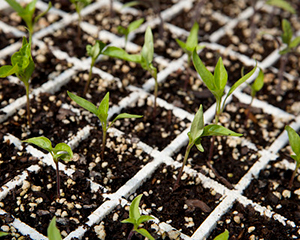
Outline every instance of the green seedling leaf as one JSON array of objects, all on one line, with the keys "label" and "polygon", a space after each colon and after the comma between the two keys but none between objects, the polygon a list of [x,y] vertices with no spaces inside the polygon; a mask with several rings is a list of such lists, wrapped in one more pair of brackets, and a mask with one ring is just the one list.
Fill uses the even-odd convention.
[{"label": "green seedling leaf", "polygon": [[257,92],[261,90],[264,84],[264,74],[262,70],[261,68],[257,77],[251,86],[251,96],[253,97],[255,96]]},{"label": "green seedling leaf", "polygon": [[68,91],[67,92],[70,98],[74,101],[79,105],[85,109],[89,111],[97,116],[98,111],[96,106],[92,103],[83,98],[80,97]]},{"label": "green seedling leaf", "polygon": [[190,142],[195,143],[197,139],[198,139],[202,136],[204,129],[203,109],[202,105],[201,104],[200,107],[195,116],[191,125],[191,128],[188,134],[190,141]]},{"label": "green seedling leaf", "polygon": [[0,78],[4,78],[11,75],[16,73],[18,69],[18,66],[17,65],[13,66],[9,65],[5,65],[1,67],[0,68]]},{"label": "green seedling leaf", "polygon": [[293,35],[292,28],[288,20],[284,19],[282,21],[282,28],[283,32],[281,36],[283,43],[287,44],[289,46]]},{"label": "green seedling leaf", "polygon": [[214,82],[214,77],[212,73],[207,69],[201,60],[196,51],[194,49],[192,57],[194,65],[195,68],[198,73],[205,84],[212,93],[214,93],[217,89],[217,88]]},{"label": "green seedling leaf", "polygon": [[89,56],[94,60],[96,60],[98,57],[102,52],[106,45],[106,44],[99,40],[96,40],[96,42],[94,46],[93,46],[89,44],[86,46],[86,50],[88,55]]},{"label": "green seedling leaf", "polygon": [[179,46],[184,50],[186,50],[186,43],[185,43],[182,41],[178,39],[175,39]]},{"label": "green seedling leaf", "polygon": [[123,10],[123,8],[136,6],[140,4],[142,4],[138,1],[133,1],[129,2],[123,5],[122,8]]},{"label": "green seedling leaf", "polygon": [[62,238],[60,233],[57,227],[56,226],[56,216],[54,216],[49,225],[47,231],[47,235],[49,240],[61,240]]},{"label": "green seedling leaf", "polygon": [[294,48],[298,46],[300,43],[300,36],[299,36],[297,37],[296,37],[292,40],[290,44],[290,48]]},{"label": "green seedling leaf", "polygon": [[49,152],[52,152],[52,146],[51,141],[47,138],[42,136],[40,137],[35,137],[25,140],[24,141],[24,142],[31,143]]},{"label": "green seedling leaf", "polygon": [[45,9],[47,10],[41,13],[34,19],[34,23],[33,24],[37,23],[39,19],[45,15],[50,9],[52,6],[51,0],[50,2],[49,0],[48,7],[49,8]]},{"label": "green seedling leaf", "polygon": [[215,68],[214,76],[214,80],[216,88],[222,91],[223,92],[225,88],[227,81],[228,77],[227,72],[223,64],[222,58],[220,57]]},{"label": "green seedling leaf", "polygon": [[110,123],[109,127],[113,125],[113,123],[119,119],[132,118],[140,118],[144,116],[142,115],[135,115],[126,113],[122,113],[120,114]]},{"label": "green seedling leaf", "polygon": [[242,136],[242,134],[237,133],[226,128],[220,125],[212,124],[204,127],[204,130],[201,137],[208,136]]},{"label": "green seedling leaf", "polygon": [[197,46],[198,44],[198,34],[199,26],[197,22],[196,21],[193,25],[193,26],[187,39],[186,43],[186,47],[187,51],[191,52],[192,53]]},{"label": "green seedling leaf", "polygon": [[0,231],[0,237],[6,236],[10,234],[5,232]]},{"label": "green seedling leaf", "polygon": [[228,240],[229,238],[229,232],[226,228],[225,231],[214,238],[214,240]]},{"label": "green seedling leaf", "polygon": [[22,14],[24,10],[23,8],[17,1],[13,0],[6,0],[7,3],[19,14],[21,13]]},{"label": "green seedling leaf", "polygon": [[116,47],[112,46],[108,46],[103,52],[103,55],[106,55],[110,57],[115,58],[122,59],[126,61],[138,63],[141,63],[141,55],[139,54],[129,54],[123,49]]},{"label": "green seedling leaf", "polygon": [[150,66],[153,60],[154,51],[153,38],[152,32],[150,26],[148,26],[146,30],[145,37],[145,39],[143,47],[141,52],[141,56],[142,60],[141,64],[143,68],[148,70],[150,69],[149,65]]},{"label": "green seedling leaf", "polygon": [[64,161],[67,162],[71,161],[71,160],[73,157],[73,152],[70,146],[64,143],[58,143],[53,150],[55,158],[57,159],[59,158]]},{"label": "green seedling leaf", "polygon": [[288,134],[290,145],[292,149],[295,154],[296,155],[292,155],[293,159],[299,164],[300,164],[300,137],[294,129],[289,126],[286,126],[285,129],[288,133]]},{"label": "green seedling leaf", "polygon": [[148,221],[154,219],[154,217],[147,215],[141,215],[137,222],[137,225],[141,225],[140,224]]},{"label": "green seedling leaf", "polygon": [[[109,93],[108,91],[100,103],[99,107],[97,111],[97,114],[96,114],[99,118],[101,122],[102,123],[106,123],[107,121],[108,116],[109,102]],[[105,127],[107,126],[102,126]]]},{"label": "green seedling leaf", "polygon": [[268,0],[266,3],[269,5],[275,6],[280,8],[293,14],[297,13],[296,12],[295,10],[287,1],[283,0]]},{"label": "green seedling leaf", "polygon": [[138,228],[140,229],[136,229],[136,232],[140,233],[142,236],[146,237],[150,240],[155,240],[147,230],[142,228]]},{"label": "green seedling leaf", "polygon": [[135,198],[132,202],[130,206],[129,217],[129,218],[137,220],[135,221],[137,222],[141,215],[140,214],[139,207],[140,201],[143,195],[144,194],[141,194],[136,197]]},{"label": "green seedling leaf", "polygon": [[128,27],[128,34],[133,31],[137,29],[137,27],[138,29],[140,25],[144,22],[144,18],[143,18],[136,20],[129,24]]}]

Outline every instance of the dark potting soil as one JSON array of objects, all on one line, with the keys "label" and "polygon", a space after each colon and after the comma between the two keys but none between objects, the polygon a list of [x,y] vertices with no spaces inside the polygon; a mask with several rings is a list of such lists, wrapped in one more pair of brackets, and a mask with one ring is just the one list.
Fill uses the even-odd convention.
[{"label": "dark potting soil", "polygon": [[75,172],[72,178],[67,177],[64,173],[60,173],[62,190],[60,199],[56,199],[56,175],[55,170],[51,167],[43,167],[39,173],[29,173],[29,175],[22,187],[12,190],[3,201],[4,205],[3,209],[12,214],[41,233],[47,236],[47,228],[53,216],[57,216],[57,227],[63,232],[69,233],[77,228],[79,224],[84,223],[89,215],[103,202],[103,199],[100,192],[92,193],[91,194],[90,183],[80,172]]},{"label": "dark potting soil", "polygon": [[76,113],[71,110],[66,108],[62,105],[62,101],[57,97],[48,93],[42,93],[38,96],[35,96],[35,98],[31,99],[31,106],[32,128],[28,129],[26,106],[18,111],[15,115],[11,116],[8,120],[1,124],[0,131],[4,134],[9,133],[23,140],[32,137],[37,137],[43,135],[56,143],[65,141],[74,134],[80,129],[87,125],[88,123],[83,116],[77,116]]},{"label": "dark potting soil", "polygon": [[158,97],[163,99],[177,107],[181,108],[190,113],[195,114],[199,108],[201,103],[203,107],[203,111],[206,111],[215,101],[214,97],[201,80],[192,76],[189,77],[189,81],[186,90],[185,89],[186,79],[189,73],[185,69],[185,71],[178,69],[177,71],[170,74],[164,82],[159,84],[158,93]]},{"label": "dark potting soil", "polygon": [[[143,15],[148,16],[152,14],[153,16],[153,12],[155,12],[158,10],[153,6],[155,5],[155,1],[147,0],[145,1],[143,1],[143,3],[135,5],[134,8],[135,8],[143,12]],[[160,11],[162,11],[169,8],[174,4],[172,0],[161,0],[159,1],[160,7]],[[120,0],[121,3],[125,4],[131,2],[131,0]]]},{"label": "dark potting soil", "polygon": [[299,193],[300,183],[297,173],[291,188],[288,186],[294,169],[286,169],[285,165],[282,161],[286,161],[293,162],[286,148],[279,152],[279,156],[274,162],[270,162],[265,169],[262,170],[257,178],[253,179],[251,183],[245,191],[245,195],[250,199],[262,205],[267,207],[277,213],[285,217],[289,220],[294,221],[296,225],[300,225],[300,191]]},{"label": "dark potting soil", "polygon": [[144,195],[142,199],[143,203],[142,208],[151,212],[151,215],[155,216],[162,222],[168,223],[180,231],[188,235],[192,235],[193,233],[200,225],[214,208],[216,207],[221,196],[212,191],[203,188],[200,183],[200,179],[187,175],[184,181],[182,180],[184,176],[182,176],[179,187],[174,192],[173,189],[177,176],[177,169],[176,171],[170,166],[161,165],[155,172],[152,177],[148,180],[136,191],[136,195],[143,193]]},{"label": "dark potting soil", "polygon": [[248,1],[231,0],[217,1],[219,0],[214,0],[212,1],[207,1],[207,7],[211,7],[214,11],[220,12],[220,13],[230,17],[230,18],[234,18],[236,17],[244,10],[251,5],[250,4]]},{"label": "dark potting soil", "polygon": [[2,143],[0,146],[0,160],[1,158],[0,165],[0,186],[4,185],[6,183],[19,174],[20,174],[28,167],[37,163],[39,159],[33,158],[30,154],[24,153],[24,151],[19,150],[12,144],[8,141],[4,141],[2,134],[0,132],[1,138],[0,138]]},{"label": "dark potting soil", "polygon": [[[57,30],[57,31],[50,35],[43,37],[43,41],[47,44],[51,46],[55,46],[61,50],[65,52],[71,57],[76,57],[80,59],[82,59],[87,58],[86,45],[89,44],[93,45],[95,40],[98,36],[91,36],[82,30],[81,29],[81,33],[80,40],[78,40],[78,32],[79,34],[77,23],[78,25],[78,22],[74,22],[62,29]],[[104,41],[103,39],[103,42],[108,43]]]},{"label": "dark potting soil", "polygon": [[208,239],[211,240],[226,229],[229,231],[230,239],[279,239],[277,240],[295,239],[299,238],[298,227],[285,226],[277,221],[276,221],[265,216],[261,216],[253,207],[249,205],[245,207],[241,204],[237,202],[228,213],[223,216],[220,221],[217,222],[217,225]]},{"label": "dark potting soil", "polygon": [[182,120],[174,116],[171,111],[157,106],[156,111],[156,116],[154,120],[153,115],[153,103],[150,105],[146,104],[147,100],[144,99],[143,105],[136,103],[132,106],[126,108],[121,111],[133,114],[143,115],[143,118],[141,118],[130,120],[125,120],[114,126],[130,137],[136,138],[152,147],[162,150],[176,138],[180,134],[184,131],[187,126],[188,120]]},{"label": "dark potting soil", "polygon": [[4,32],[1,28],[0,30],[0,49],[2,49],[13,44],[18,41],[22,41],[20,39],[22,38],[18,37],[17,37],[13,35],[14,34],[7,32],[9,33]]},{"label": "dark potting soil", "polygon": [[105,187],[110,192],[115,192],[137,173],[142,167],[153,159],[136,146],[136,143],[130,141],[122,136],[116,137],[109,133],[108,134],[107,142],[104,155],[104,159],[101,159],[102,135],[102,131],[98,130],[92,129],[88,138],[82,141],[78,147],[74,149],[74,153],[78,154],[76,161],[68,162],[69,167],[79,169],[83,172],[84,176]]}]

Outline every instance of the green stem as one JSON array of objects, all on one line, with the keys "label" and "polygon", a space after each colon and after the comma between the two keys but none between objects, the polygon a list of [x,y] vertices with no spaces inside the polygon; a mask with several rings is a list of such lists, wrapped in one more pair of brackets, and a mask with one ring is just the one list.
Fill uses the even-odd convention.
[{"label": "green stem", "polygon": [[27,113],[28,125],[31,129],[32,125],[30,114],[30,106],[29,91],[29,84],[25,84],[26,93],[27,103],[26,105],[27,109]]},{"label": "green stem", "polygon": [[84,96],[87,94],[91,80],[92,76],[92,69],[94,65],[94,62],[96,61],[92,60],[89,72],[89,77],[87,82],[86,82],[84,90],[83,95]]},{"label": "green stem", "polygon": [[104,160],[104,154],[106,143],[106,138],[107,130],[105,129],[106,130],[103,129],[102,144],[101,156],[101,160]]},{"label": "green stem", "polygon": [[157,112],[157,103],[156,105],[158,90],[158,84],[157,77],[154,77],[155,81],[154,92],[154,100],[153,115],[153,119],[155,120]]},{"label": "green stem", "polygon": [[288,188],[291,189],[291,187],[292,187],[295,176],[299,167],[299,164],[296,164],[295,170],[294,170],[290,180],[289,183]]},{"label": "green stem", "polygon": [[187,160],[191,149],[194,144],[195,143],[192,143],[190,142],[187,147],[185,153],[184,159],[182,165],[182,166],[177,177],[177,179],[174,185],[173,190],[174,192],[179,186],[179,182],[181,178],[182,173]]},{"label": "green stem", "polygon": [[59,169],[59,165],[58,161],[59,160],[55,161],[56,167],[56,171],[57,185],[57,198],[60,198],[60,182]]}]

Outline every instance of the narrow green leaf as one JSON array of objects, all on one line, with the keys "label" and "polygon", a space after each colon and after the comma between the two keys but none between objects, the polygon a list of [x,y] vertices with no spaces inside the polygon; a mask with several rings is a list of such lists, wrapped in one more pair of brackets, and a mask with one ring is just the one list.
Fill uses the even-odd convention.
[{"label": "narrow green leaf", "polygon": [[127,218],[129,219],[122,220],[121,223],[130,223],[134,225],[136,225],[136,220],[131,218]]},{"label": "narrow green leaf", "polygon": [[140,4],[142,4],[138,1],[133,1],[129,2],[123,5],[122,8],[123,10],[123,8],[136,6]]},{"label": "narrow green leaf", "polygon": [[137,221],[137,225],[139,225],[144,222],[146,222],[150,220],[155,219],[151,216],[147,215],[141,215],[139,219]]},{"label": "narrow green leaf", "polygon": [[197,22],[194,23],[186,42],[186,48],[189,52],[193,52],[193,50],[197,47],[198,43],[198,34],[199,26]]},{"label": "narrow green leaf", "polygon": [[153,59],[154,51],[153,37],[152,32],[150,26],[148,26],[146,30],[144,44],[141,52],[142,60],[144,59],[146,62],[147,66],[148,66],[152,63]]},{"label": "narrow green leaf", "polygon": [[297,37],[296,37],[292,40],[290,44],[290,48],[294,48],[298,46],[300,43],[300,36],[299,36]]},{"label": "narrow green leaf", "polygon": [[47,231],[47,235],[49,239],[50,240],[61,240],[62,238],[60,233],[57,227],[56,226],[56,216],[54,216],[49,225]]},{"label": "narrow green leaf", "polygon": [[182,41],[178,39],[175,39],[179,46],[186,52],[187,51],[186,47],[186,43],[185,43]]},{"label": "narrow green leaf", "polygon": [[18,14],[22,13],[24,10],[22,7],[17,1],[13,0],[5,0]]},{"label": "narrow green leaf", "polygon": [[290,52],[292,50],[288,47],[284,48],[283,50],[279,51],[280,56],[281,55],[284,55]]},{"label": "narrow green leaf", "polygon": [[0,68],[0,78],[3,78],[11,75],[16,73],[18,71],[18,67],[17,65],[13,67],[14,66],[9,65],[5,65],[1,67]]},{"label": "narrow green leaf", "polygon": [[290,145],[294,153],[296,154],[297,158],[297,162],[299,162],[300,160],[300,137],[294,129],[289,126],[286,126],[285,129],[288,133],[288,134]]},{"label": "narrow green leaf", "polygon": [[202,136],[204,129],[203,130],[204,126],[203,112],[203,108],[201,104],[200,107],[195,116],[191,125],[190,131],[188,136],[190,137],[191,142],[193,142],[195,143],[198,138]]},{"label": "narrow green leaf", "polygon": [[292,28],[288,20],[284,19],[282,21],[282,28],[283,32],[281,36],[283,43],[288,44],[286,45],[290,45],[290,41],[291,41],[293,35]]},{"label": "narrow green leaf", "polygon": [[223,110],[225,106],[225,103],[227,99],[236,89],[237,88],[248,79],[249,79],[256,70],[257,66],[257,63],[256,65],[250,72],[243,76],[236,82],[234,84],[230,89],[227,94],[224,100],[222,108]]},{"label": "narrow green leaf", "polygon": [[214,238],[214,240],[228,240],[229,236],[229,232],[226,228],[225,231]]},{"label": "narrow green leaf", "polygon": [[136,229],[137,232],[143,236],[146,237],[150,240],[155,240],[147,230],[143,228],[139,228],[141,229]]},{"label": "narrow green leaf", "polygon": [[296,12],[295,10],[287,1],[283,0],[268,0],[266,3],[270,5],[278,7],[293,14],[297,13]]},{"label": "narrow green leaf", "polygon": [[[106,94],[100,103],[100,104],[97,111],[97,115],[100,120],[102,123],[106,123],[107,121],[108,116],[109,102],[109,92],[106,93]],[[105,127],[106,129],[106,126]]]},{"label": "narrow green leaf", "polygon": [[51,1],[49,1],[48,6],[48,7],[45,11],[41,13],[36,17],[35,16],[34,23],[34,24],[38,22],[38,20],[46,14],[47,14],[47,12],[51,9],[52,5]]},{"label": "narrow green leaf", "polygon": [[0,231],[0,237],[6,236],[10,234],[5,232]]},{"label": "narrow green leaf", "polygon": [[32,0],[31,2],[26,5],[26,11],[30,13],[31,16],[33,16],[33,12],[34,13],[37,0]]},{"label": "narrow green leaf", "polygon": [[66,162],[70,161],[73,157],[73,152],[70,146],[65,143],[58,143],[53,150],[53,151],[56,156],[56,158],[60,158],[62,160]]},{"label": "narrow green leaf", "polygon": [[85,109],[91,112],[92,113],[93,113],[97,116],[98,116],[97,113],[97,107],[92,103],[87,100],[76,95],[68,91],[67,92],[70,98],[74,101],[79,105]]},{"label": "narrow green leaf", "polygon": [[122,113],[120,114],[110,123],[109,127],[111,127],[115,121],[119,119],[130,118],[140,118],[144,116],[142,115],[135,115],[126,113]]},{"label": "narrow green leaf", "polygon": [[140,214],[139,207],[140,201],[143,195],[144,194],[141,194],[136,197],[135,197],[130,206],[129,217],[131,219],[135,219],[137,221],[140,217],[141,215]]},{"label": "narrow green leaf", "polygon": [[144,22],[144,18],[142,18],[137,20],[136,20],[129,24],[128,27],[128,33],[129,33],[135,30]]},{"label": "narrow green leaf", "polygon": [[222,58],[220,57],[215,68],[214,76],[214,80],[216,88],[220,90],[226,89],[225,88],[227,82],[228,76],[228,75],[223,63]]},{"label": "narrow green leaf", "polygon": [[122,59],[126,61],[138,63],[141,63],[141,55],[139,54],[129,54],[123,49],[117,47],[111,46],[109,46],[104,50],[102,54],[114,58]]},{"label": "narrow green leaf", "polygon": [[94,60],[96,60],[98,57],[102,52],[102,51],[106,45],[106,44],[99,40],[95,40],[97,41],[95,42],[94,46],[88,44],[86,47],[86,49],[88,56],[89,56]]},{"label": "narrow green leaf", "polygon": [[211,92],[215,90],[216,90],[216,86],[214,84],[214,77],[212,73],[208,70],[207,69],[202,62],[197,53],[194,49],[192,57],[195,68],[203,81],[208,88]]},{"label": "narrow green leaf", "polygon": [[204,152],[204,149],[201,143],[201,138],[197,139],[200,140],[198,143],[196,141],[195,145],[200,152]]},{"label": "narrow green leaf", "polygon": [[35,137],[24,140],[23,142],[31,143],[39,147],[40,147],[49,152],[52,152],[52,146],[51,141],[47,138],[43,136],[39,137]]},{"label": "narrow green leaf", "polygon": [[261,68],[257,77],[251,86],[251,96],[254,97],[256,93],[256,92],[260,91],[264,84],[264,74],[262,70]]},{"label": "narrow green leaf", "polygon": [[242,134],[237,133],[224,127],[220,125],[215,124],[212,124],[205,126],[204,129],[202,136],[202,137],[207,136],[242,136]]}]

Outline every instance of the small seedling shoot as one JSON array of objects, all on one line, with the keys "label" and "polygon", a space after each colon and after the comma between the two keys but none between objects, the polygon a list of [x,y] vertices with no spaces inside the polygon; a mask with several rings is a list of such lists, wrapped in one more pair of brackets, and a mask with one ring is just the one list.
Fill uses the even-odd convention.
[{"label": "small seedling shoot", "polygon": [[12,55],[11,60],[11,64],[13,65],[5,65],[0,67],[0,78],[4,78],[11,75],[15,74],[19,79],[19,80],[23,82],[25,86],[27,102],[27,110],[28,126],[30,127],[32,126],[30,114],[30,106],[29,91],[30,79],[35,67],[31,54],[31,41],[27,42],[27,38],[23,37],[22,46],[20,50]]},{"label": "small seedling shoot", "polygon": [[73,153],[71,148],[65,143],[58,143],[53,149],[51,141],[47,138],[43,136],[39,137],[33,137],[23,141],[29,143],[30,143],[35,145],[49,152],[51,155],[56,167],[57,190],[57,198],[60,198],[60,186],[59,167],[59,159],[64,160],[62,161],[69,162],[73,157]]},{"label": "small seedling shoot", "polygon": [[78,27],[77,36],[77,42],[80,43],[81,33],[81,29],[80,25],[82,21],[82,19],[81,12],[83,8],[89,5],[92,1],[93,0],[70,0],[72,4],[74,4],[76,12],[77,12],[78,16],[78,24],[77,29]]},{"label": "small seedling shoot", "polygon": [[47,229],[47,235],[49,240],[61,240],[62,238],[59,230],[56,225],[56,216],[54,216],[51,221]]},{"label": "small seedling shoot", "polygon": [[[251,100],[247,108],[248,109],[245,109],[246,118],[245,121],[245,127],[247,124],[247,120],[249,117],[251,113],[250,109],[257,92],[261,90],[264,84],[264,74],[261,68],[258,75],[254,81],[251,85],[249,83],[249,85],[251,89]],[[254,116],[253,118],[250,119],[254,119]]]},{"label": "small seedling shoot", "polygon": [[34,32],[34,27],[35,25],[41,17],[42,17],[49,11],[52,6],[51,2],[49,0],[48,8],[43,12],[35,17],[34,18],[35,7],[37,0],[34,0],[29,3],[24,7],[21,6],[17,1],[13,0],[6,0],[6,1],[17,13],[24,21],[26,23],[29,33],[29,41],[31,44],[31,38]]},{"label": "small seedling shoot", "polygon": [[197,51],[205,47],[202,45],[198,45],[198,34],[199,26],[197,22],[194,23],[186,42],[184,42],[178,39],[176,39],[176,41],[178,44],[183,50],[187,55],[187,72],[186,79],[184,85],[185,92],[189,83],[190,74],[191,60],[194,49]]},{"label": "small seedling shoot", "polygon": [[[225,88],[228,79],[228,75],[223,63],[222,58],[220,57],[215,68],[214,75],[207,69],[199,57],[195,49],[192,57],[195,68],[199,74],[201,78],[207,87],[214,96],[216,100],[215,120],[215,124],[218,124],[220,114],[223,112],[226,105],[226,101],[231,94],[243,83],[252,76],[255,71],[256,71],[257,65],[248,73],[233,84],[234,85],[230,88],[223,101],[222,102],[222,98],[225,93]],[[212,157],[213,153],[213,149],[215,137],[212,138],[211,146],[209,154],[209,161]]]},{"label": "small seedling shoot", "polygon": [[290,188],[292,187],[295,176],[299,168],[300,164],[300,137],[294,129],[289,126],[286,126],[285,129],[287,131],[290,144],[291,147],[294,153],[295,154],[291,154],[291,156],[295,161],[296,163],[295,170],[294,170],[288,186]]},{"label": "small seedling shoot", "polygon": [[108,124],[108,120],[109,100],[109,92],[106,93],[106,94],[100,103],[99,107],[98,108],[92,103],[87,100],[76,95],[68,91],[68,93],[69,97],[79,105],[85,109],[96,115],[99,119],[101,123],[103,135],[102,138],[102,142],[101,155],[102,161],[104,158],[104,154],[106,143],[106,138],[108,129],[113,125],[115,121],[119,119],[130,118],[140,118],[143,116],[141,115],[135,115],[126,113],[122,113],[116,116],[110,124]]},{"label": "small seedling shoot", "polygon": [[286,65],[288,60],[289,54],[291,54],[296,48],[300,43],[300,36],[293,38],[293,31],[291,25],[289,21],[283,18],[282,23],[282,28],[283,34],[282,32],[281,39],[282,43],[286,45],[284,49],[279,52],[281,56],[280,61],[280,65],[279,69],[278,74],[279,81],[277,87],[277,95],[281,95],[282,92],[281,87],[283,79],[283,73],[284,75]]},{"label": "small seedling shoot", "polygon": [[3,237],[9,235],[9,233],[1,231],[0,232],[0,237]]},{"label": "small seedling shoot", "polygon": [[122,221],[122,223],[128,223],[133,224],[133,228],[129,235],[127,239],[130,240],[135,232],[140,234],[150,240],[154,240],[154,239],[151,235],[146,229],[139,227],[139,225],[152,219],[155,219],[151,216],[147,215],[141,215],[140,212],[139,207],[140,201],[143,195],[144,194],[141,194],[136,197],[135,197],[130,206],[129,214],[129,218]]},{"label": "small seedling shoot", "polygon": [[195,145],[199,151],[204,152],[204,149],[201,143],[203,137],[210,136],[242,136],[242,134],[239,134],[232,131],[220,125],[215,124],[211,124],[204,127],[203,108],[201,104],[200,107],[195,116],[191,125],[190,131],[188,132],[188,136],[189,140],[185,153],[184,158],[181,169],[180,169],[176,182],[174,186],[174,190],[176,190],[179,186],[179,182],[181,178],[182,173],[190,152],[191,148]]},{"label": "small seedling shoot", "polygon": [[91,63],[89,72],[89,76],[88,81],[87,81],[84,89],[83,96],[84,96],[87,94],[91,80],[92,76],[92,70],[94,66],[96,61],[100,54],[102,54],[104,47],[105,49],[106,44],[101,41],[97,40],[93,46],[89,44],[86,47],[87,54],[90,58],[91,56]]},{"label": "small seedling shoot", "polygon": [[225,231],[214,238],[214,240],[228,240],[229,238],[229,232],[226,228]]},{"label": "small seedling shoot", "polygon": [[103,53],[105,55],[116,58],[122,59],[126,61],[129,61],[141,64],[142,68],[148,71],[154,79],[155,80],[154,93],[153,119],[154,118],[155,120],[156,114],[156,102],[158,89],[157,70],[153,65],[154,46],[153,41],[153,35],[150,27],[148,26],[146,31],[145,34],[145,38],[143,47],[140,54],[129,54],[124,50],[123,49],[112,46],[107,47]]},{"label": "small seedling shoot", "polygon": [[118,26],[118,32],[123,35],[125,36],[125,43],[124,48],[126,51],[126,47],[128,40],[128,35],[139,27],[144,21],[144,19],[142,18],[137,20],[136,20],[130,23],[127,28],[126,28],[122,26]]}]

